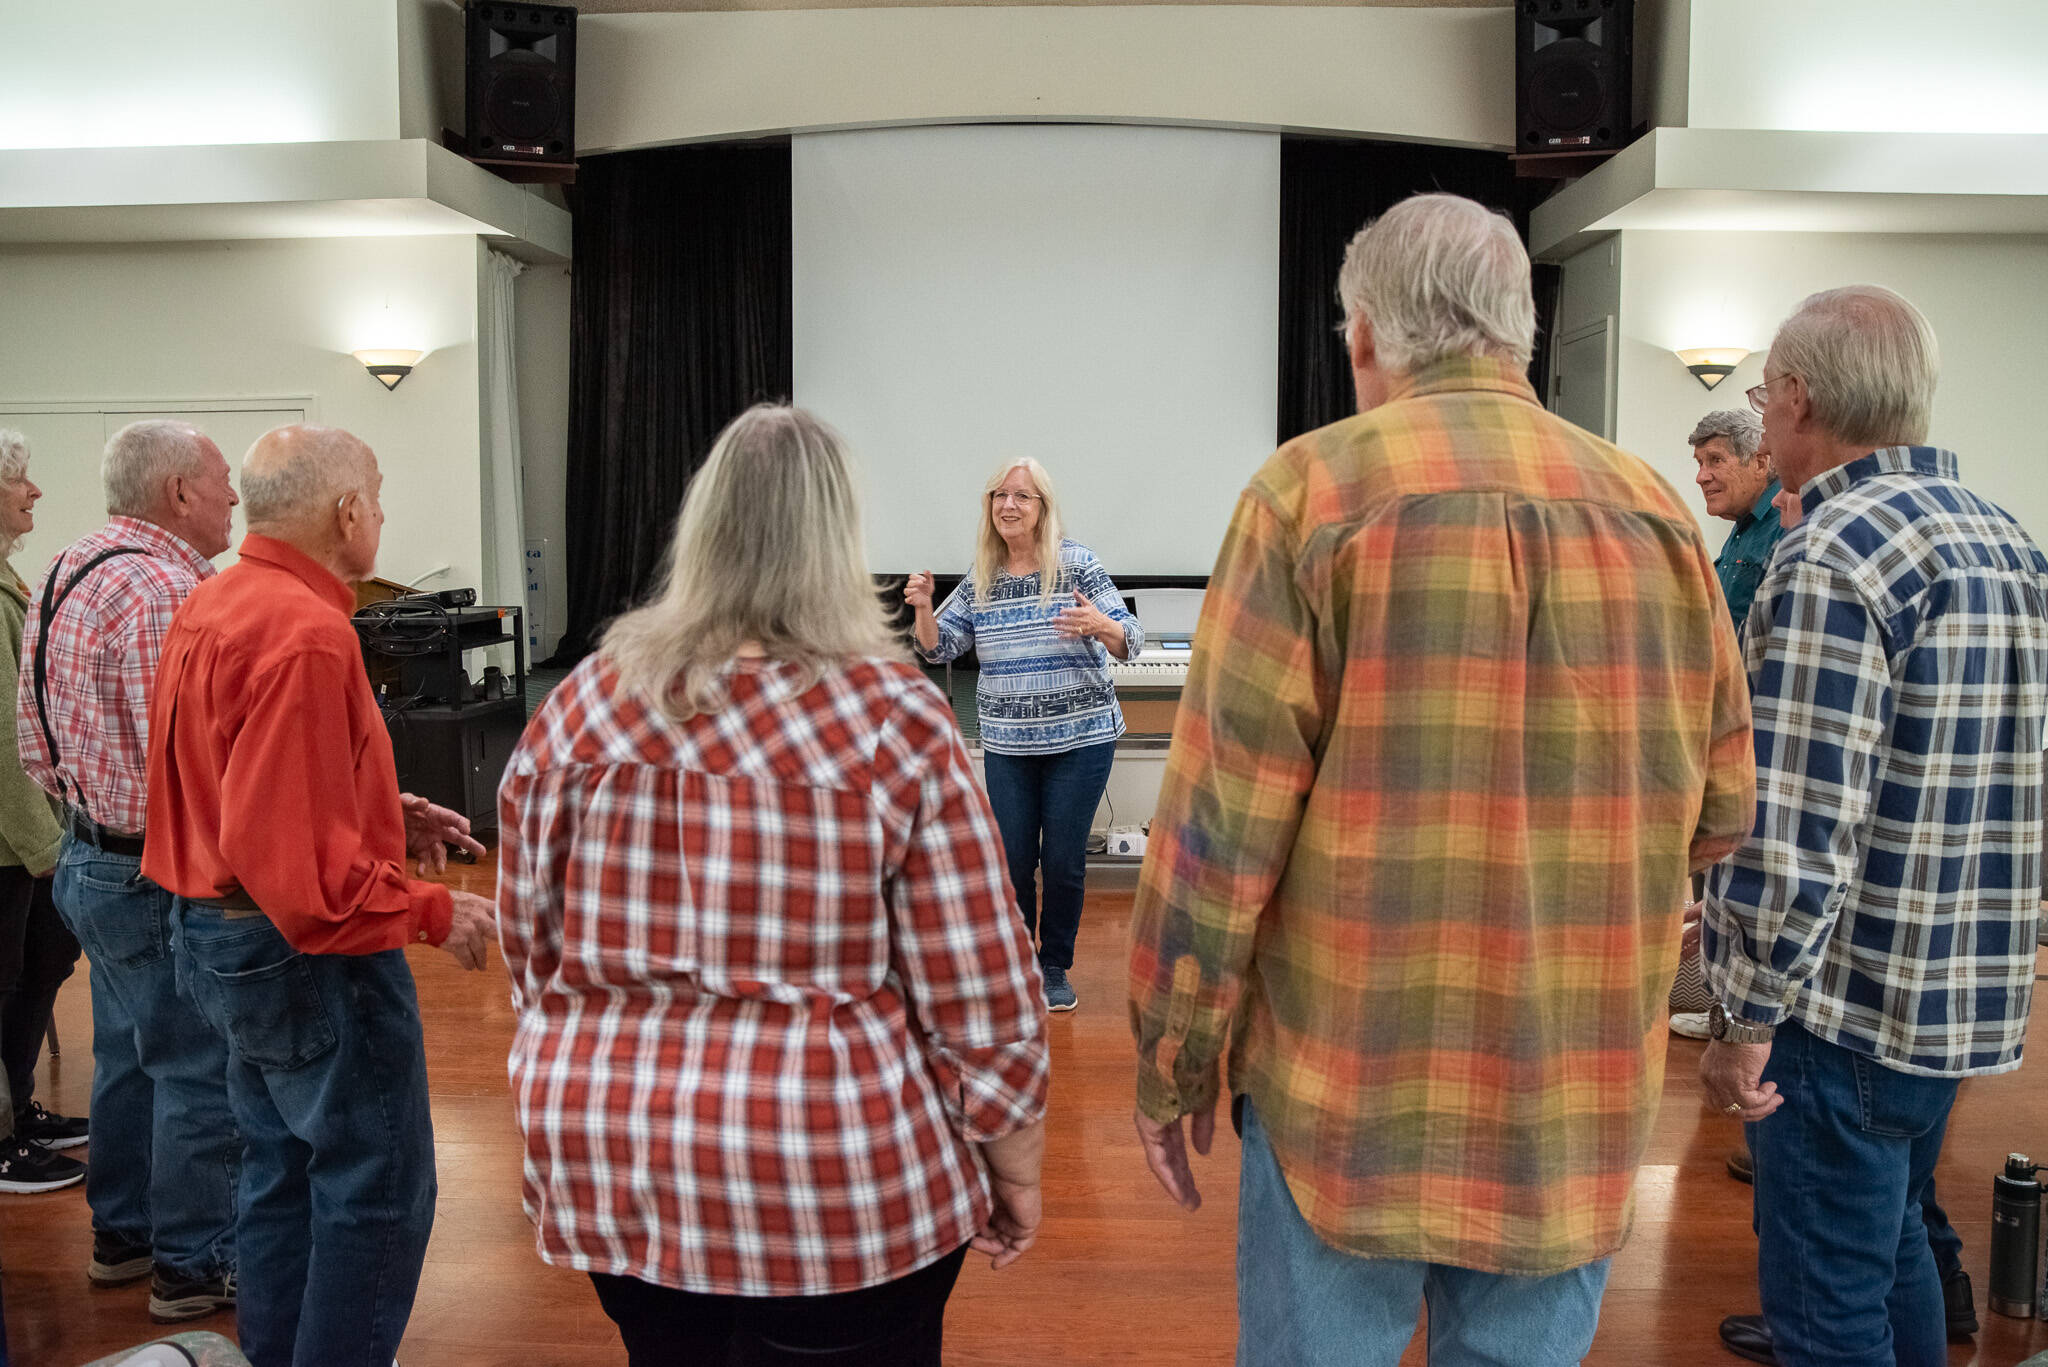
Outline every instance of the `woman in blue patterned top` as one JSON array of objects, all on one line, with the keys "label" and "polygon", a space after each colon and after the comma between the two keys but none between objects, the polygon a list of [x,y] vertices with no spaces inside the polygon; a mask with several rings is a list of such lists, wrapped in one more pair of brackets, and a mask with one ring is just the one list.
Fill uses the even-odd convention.
[{"label": "woman in blue patterned top", "polygon": [[975,647],[980,661],[977,706],[990,803],[1003,838],[1010,876],[1027,926],[1038,940],[1049,1010],[1073,1010],[1078,1000],[1068,978],[1083,904],[1087,836],[1106,785],[1116,740],[1126,728],[1108,672],[1108,660],[1133,658],[1142,646],[1143,630],[1092,551],[1063,537],[1050,477],[1038,462],[1025,457],[1003,467],[988,483],[973,570],[934,615],[930,572],[911,575],[904,597],[915,612],[915,633],[926,659],[943,663]]}]

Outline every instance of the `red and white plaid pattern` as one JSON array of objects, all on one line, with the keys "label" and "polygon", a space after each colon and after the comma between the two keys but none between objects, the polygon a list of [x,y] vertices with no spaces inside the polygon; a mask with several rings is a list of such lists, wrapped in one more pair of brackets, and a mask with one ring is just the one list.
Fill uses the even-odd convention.
[{"label": "red and white plaid pattern", "polygon": [[945,699],[909,664],[853,661],[806,688],[792,665],[742,660],[728,673],[729,706],[677,725],[617,691],[616,674],[600,655],[580,665],[531,722],[501,786],[500,933],[520,1022],[508,1064],[526,1149],[524,1199],[546,1261],[695,1292],[760,1296],[841,1293],[901,1277],[968,1241],[991,1207],[977,1148],[1039,1118],[1050,1086],[1041,979],[1006,877],[1000,838]]},{"label": "red and white plaid pattern", "polygon": [[46,681],[52,724],[62,754],[54,766],[39,720],[32,682],[41,620],[42,584],[31,594],[23,638],[15,731],[24,770],[47,791],[82,807],[93,820],[112,830],[139,834],[145,823],[148,704],[166,637],[175,612],[198,583],[216,573],[214,565],[165,528],[117,515],[103,527],[60,553],[45,577],[56,576],[58,590],[97,553],[116,547],[138,547],[144,554],[116,556],[95,568],[59,606],[50,634]]}]

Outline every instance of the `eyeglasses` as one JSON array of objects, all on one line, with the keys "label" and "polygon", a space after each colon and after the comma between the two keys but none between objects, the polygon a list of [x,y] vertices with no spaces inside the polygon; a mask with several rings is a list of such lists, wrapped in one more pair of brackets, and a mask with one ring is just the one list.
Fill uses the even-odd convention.
[{"label": "eyeglasses", "polygon": [[995,504],[1012,503],[1024,506],[1040,501],[1041,496],[1034,493],[1005,491],[995,491],[990,494],[990,501]]},{"label": "eyeglasses", "polygon": [[1769,385],[1791,377],[1789,373],[1771,378],[1746,390],[1746,397],[1754,411],[1760,414],[1764,412],[1768,397]]}]

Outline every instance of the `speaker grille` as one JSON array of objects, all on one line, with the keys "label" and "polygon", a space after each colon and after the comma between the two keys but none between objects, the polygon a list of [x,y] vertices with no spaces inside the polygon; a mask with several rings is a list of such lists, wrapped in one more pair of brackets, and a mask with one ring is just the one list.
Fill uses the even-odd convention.
[{"label": "speaker grille", "polygon": [[492,72],[483,93],[483,107],[492,129],[500,136],[522,142],[538,142],[550,137],[561,117],[562,106],[551,75],[545,70],[530,70],[513,67]]},{"label": "speaker grille", "polygon": [[1608,93],[1596,50],[1583,43],[1563,42],[1543,50],[1536,57],[1529,90],[1530,107],[1538,120],[1560,135],[1585,132],[1599,122]]}]

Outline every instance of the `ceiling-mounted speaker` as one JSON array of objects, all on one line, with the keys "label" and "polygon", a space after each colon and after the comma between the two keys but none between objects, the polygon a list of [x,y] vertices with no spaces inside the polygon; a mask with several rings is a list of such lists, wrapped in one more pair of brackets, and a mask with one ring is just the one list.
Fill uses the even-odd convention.
[{"label": "ceiling-mounted speaker", "polygon": [[1615,150],[1625,145],[1630,138],[1633,50],[1633,0],[1516,0],[1517,151],[1524,153]]},{"label": "ceiling-mounted speaker", "polygon": [[466,144],[469,156],[486,160],[574,163],[575,55],[577,11],[572,6],[506,3],[501,0],[471,0],[466,13]]}]

